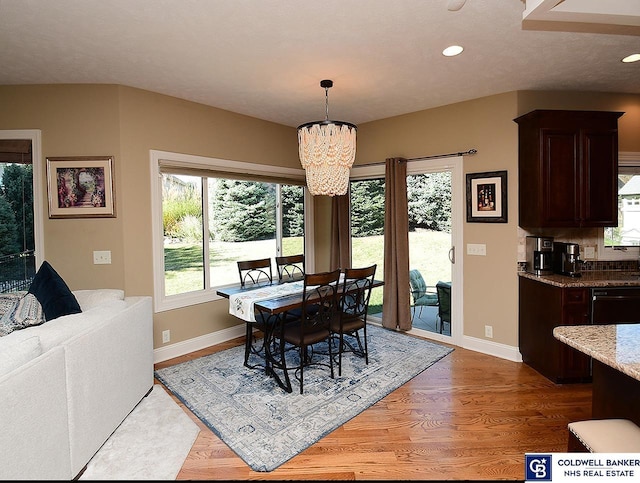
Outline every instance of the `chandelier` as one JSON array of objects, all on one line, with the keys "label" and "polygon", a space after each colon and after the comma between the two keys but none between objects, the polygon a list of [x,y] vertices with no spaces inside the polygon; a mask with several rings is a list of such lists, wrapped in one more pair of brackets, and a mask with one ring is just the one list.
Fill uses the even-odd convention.
[{"label": "chandelier", "polygon": [[305,169],[308,189],[312,195],[345,195],[348,189],[350,168],[354,164],[356,149],[356,126],[348,122],[329,120],[328,107],[328,89],[333,86],[333,80],[321,80],[320,86],[325,89],[326,116],[324,121],[315,121],[302,124],[298,128],[299,155],[302,167]]}]

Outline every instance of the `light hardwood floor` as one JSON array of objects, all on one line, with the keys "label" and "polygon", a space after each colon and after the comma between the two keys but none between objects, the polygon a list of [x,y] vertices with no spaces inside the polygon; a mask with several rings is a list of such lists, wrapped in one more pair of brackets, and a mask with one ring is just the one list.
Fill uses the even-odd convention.
[{"label": "light hardwood floor", "polygon": [[[178,476],[178,480],[300,480],[307,479],[330,480],[395,480],[408,479],[431,480],[524,480],[524,453],[566,452],[567,425],[570,421],[589,419],[591,412],[591,384],[555,385],[528,366],[456,347],[453,352],[389,395],[272,472],[254,472],[195,416],[174,397],[199,426],[201,431]],[[158,369],[244,343],[240,338],[155,365]]]}]

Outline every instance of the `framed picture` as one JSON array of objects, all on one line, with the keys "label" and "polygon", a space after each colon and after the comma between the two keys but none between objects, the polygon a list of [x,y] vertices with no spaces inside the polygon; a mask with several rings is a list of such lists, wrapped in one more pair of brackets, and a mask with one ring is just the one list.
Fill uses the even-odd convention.
[{"label": "framed picture", "polygon": [[114,189],[113,176],[113,156],[92,156],[90,157],[55,157],[47,158],[47,179],[49,210],[49,218],[76,218],[115,217]]},{"label": "framed picture", "polygon": [[494,171],[496,172],[473,173],[466,174],[467,221],[468,222],[484,222],[507,223],[507,171]]}]

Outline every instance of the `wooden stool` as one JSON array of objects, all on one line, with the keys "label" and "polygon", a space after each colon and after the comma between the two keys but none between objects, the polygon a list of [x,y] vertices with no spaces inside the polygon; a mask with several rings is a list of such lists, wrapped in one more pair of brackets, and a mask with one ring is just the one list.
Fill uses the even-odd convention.
[{"label": "wooden stool", "polygon": [[616,453],[640,453],[640,429],[637,425],[630,421],[625,419],[604,419],[602,420],[589,420],[574,422],[568,424],[569,435],[568,446],[568,452]]}]

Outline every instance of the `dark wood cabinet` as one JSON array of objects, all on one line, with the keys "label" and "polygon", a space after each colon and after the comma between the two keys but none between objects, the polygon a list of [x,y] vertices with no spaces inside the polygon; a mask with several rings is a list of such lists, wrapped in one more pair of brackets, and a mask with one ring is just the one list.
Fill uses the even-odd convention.
[{"label": "dark wood cabinet", "polygon": [[618,119],[624,112],[588,111],[536,110],[515,119],[519,127],[519,225],[523,227],[598,227],[617,226],[618,174]]},{"label": "dark wood cabinet", "polygon": [[563,325],[583,325],[589,323],[589,288],[559,287],[520,276],[519,281],[519,348],[524,362],[555,383],[591,382],[591,361],[590,357],[562,343],[553,336],[553,328]]}]

